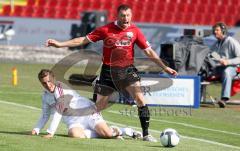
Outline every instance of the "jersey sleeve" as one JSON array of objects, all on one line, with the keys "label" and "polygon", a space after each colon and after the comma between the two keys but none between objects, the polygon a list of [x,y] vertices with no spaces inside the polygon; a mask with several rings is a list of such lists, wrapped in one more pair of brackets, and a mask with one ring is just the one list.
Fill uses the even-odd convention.
[{"label": "jersey sleeve", "polygon": [[148,42],[143,34],[139,28],[137,31],[136,43],[140,48],[144,50],[151,47],[149,42]]},{"label": "jersey sleeve", "polygon": [[93,31],[86,36],[87,39],[91,42],[96,42],[100,40],[103,40],[104,38],[104,30],[101,26],[100,28],[98,28]]},{"label": "jersey sleeve", "polygon": [[47,103],[45,99],[46,99],[43,94],[42,99],[42,112],[41,116],[38,121],[34,129],[32,130],[35,130],[38,135],[40,131],[45,125],[49,119],[51,112],[51,108]]},{"label": "jersey sleeve", "polygon": [[60,114],[55,110],[53,115],[52,120],[48,129],[47,128],[47,132],[53,135],[54,135],[54,134],[56,131],[61,120],[62,116],[61,114]]}]

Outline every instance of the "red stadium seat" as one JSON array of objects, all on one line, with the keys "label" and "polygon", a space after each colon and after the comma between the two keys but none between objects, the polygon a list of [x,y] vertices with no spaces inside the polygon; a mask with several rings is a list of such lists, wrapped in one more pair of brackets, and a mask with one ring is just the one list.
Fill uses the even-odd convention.
[{"label": "red stadium seat", "polygon": [[216,8],[216,12],[221,14],[222,15],[228,14],[228,8],[227,7],[229,6],[225,5],[220,5]]},{"label": "red stadium seat", "polygon": [[25,17],[31,17],[33,14],[35,7],[33,6],[27,6],[23,9],[22,16]]},{"label": "red stadium seat", "polygon": [[234,15],[238,14],[238,9],[240,8],[235,5],[232,5],[228,7],[228,14]]},{"label": "red stadium seat", "polygon": [[2,15],[6,16],[10,16],[11,14],[11,6],[9,5],[4,5],[3,8]]},{"label": "red stadium seat", "polygon": [[197,5],[196,8],[196,12],[201,13],[210,12],[210,10],[207,10],[207,6],[209,5],[200,4],[202,5]]},{"label": "red stadium seat", "polygon": [[78,8],[80,4],[79,0],[73,0],[69,1],[69,3],[68,7],[70,7],[70,9],[77,9]]},{"label": "red stadium seat", "polygon": [[203,13],[197,13],[193,15],[193,23],[197,25],[199,25],[203,24],[204,17],[205,17]]},{"label": "red stadium seat", "polygon": [[73,10],[68,10],[67,13],[66,18],[69,19],[80,19],[80,12],[78,10],[72,9]]},{"label": "red stadium seat", "polygon": [[15,7],[14,5],[14,11],[13,16],[22,16],[22,13],[24,8],[25,7],[16,5]]},{"label": "red stadium seat", "polygon": [[146,12],[142,15],[140,15],[144,17],[143,18],[139,20],[145,22],[150,22],[148,23],[154,22],[154,12],[152,11],[144,11]]},{"label": "red stadium seat", "polygon": [[69,1],[67,0],[58,0],[57,6],[56,7],[57,9],[61,9],[65,7],[68,7]]},{"label": "red stadium seat", "polygon": [[204,15],[203,19],[203,23],[201,24],[206,25],[210,25],[211,26],[216,23],[216,19],[214,14],[202,14]]},{"label": "red stadium seat", "polygon": [[45,13],[44,13],[43,17],[50,18],[55,18],[56,10],[53,6],[53,8],[48,7],[50,8],[46,9]]},{"label": "red stadium seat", "polygon": [[184,3],[180,3],[178,4],[177,5],[177,12],[182,12],[183,13],[187,12],[187,5],[189,4]]},{"label": "red stadium seat", "polygon": [[193,13],[197,12],[197,5],[192,3],[191,3],[187,5],[186,8],[187,10],[185,11],[189,13]]},{"label": "red stadium seat", "polygon": [[233,16],[228,16],[227,18],[226,16],[225,23],[229,26],[235,26],[236,22],[237,22],[234,18]]},{"label": "red stadium seat", "polygon": [[35,7],[34,11],[32,16],[35,17],[43,17],[45,13],[46,7],[45,9],[42,5],[42,7]]},{"label": "red stadium seat", "polygon": [[231,0],[232,4],[230,5],[239,6],[240,4],[239,0]]},{"label": "red stadium seat", "polygon": [[169,12],[173,13],[177,11],[177,9],[176,4],[169,3],[166,5],[166,9],[168,13]]},{"label": "red stadium seat", "polygon": [[[144,9],[145,11],[156,11],[156,9],[158,5],[155,4],[150,2],[146,4],[145,4],[146,6],[145,9]],[[143,5],[144,5],[144,4]],[[142,6],[143,7],[143,6]],[[143,8],[142,9],[143,9]]]},{"label": "red stadium seat", "polygon": [[232,4],[232,0],[222,0],[221,2],[221,6],[222,5],[228,6]]},{"label": "red stadium seat", "polygon": [[162,23],[167,23],[172,24],[174,20],[174,13],[170,13],[172,12],[170,11],[166,13],[165,13],[163,17]]},{"label": "red stadium seat", "polygon": [[157,6],[156,7],[156,11],[160,12],[164,12],[167,11],[167,7],[166,9],[167,4],[162,2],[158,2]]},{"label": "red stadium seat", "polygon": [[[205,10],[206,13],[216,14],[217,13],[218,14],[222,12],[217,12],[217,8],[221,5],[212,4],[210,5],[208,5]],[[221,15],[222,15],[222,14],[221,13]]]},{"label": "red stadium seat", "polygon": [[49,0],[38,0],[38,6],[45,7],[47,5],[47,1]]},{"label": "red stadium seat", "polygon": [[55,18],[66,18],[67,13],[68,9],[67,8],[63,8],[61,9],[57,9],[55,14]]},{"label": "red stadium seat", "polygon": [[99,10],[102,6],[101,7],[102,3],[98,0],[97,1],[93,1],[91,7],[89,7],[93,10]]},{"label": "red stadium seat", "polygon": [[193,19],[193,13],[184,13],[183,15],[183,19],[182,23],[185,24],[194,24]]},{"label": "red stadium seat", "polygon": [[81,5],[83,10],[85,10],[90,9],[91,3],[87,1],[83,1]]},{"label": "red stadium seat", "polygon": [[34,6],[36,2],[36,0],[28,0],[27,2],[27,6]]},{"label": "red stadium seat", "polygon": [[214,17],[214,22],[225,22],[225,17],[223,15],[219,15],[217,13]]}]

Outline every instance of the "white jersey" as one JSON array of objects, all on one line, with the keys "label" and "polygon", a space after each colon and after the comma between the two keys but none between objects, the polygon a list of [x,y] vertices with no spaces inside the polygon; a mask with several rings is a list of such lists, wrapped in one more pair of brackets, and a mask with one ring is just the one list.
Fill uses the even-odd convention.
[{"label": "white jersey", "polygon": [[[50,92],[46,90],[43,92],[42,101],[42,114],[39,120],[34,129],[37,133],[38,134],[41,128],[42,129],[43,128],[49,119],[50,115],[53,114],[52,120],[48,129],[47,128],[47,132],[53,135],[54,135],[59,124],[62,118],[63,118],[63,122],[67,125],[68,128],[71,128],[77,125],[78,125],[83,128],[88,128],[94,129],[95,125],[98,122],[103,121],[102,117],[99,112],[91,115],[83,116],[63,116],[56,110],[55,106],[59,98],[64,96],[65,95],[71,95],[72,97],[69,104],[70,108],[74,109],[90,107],[90,106],[94,106],[94,103],[92,102],[88,99],[79,95],[76,91],[72,90],[61,82],[57,82],[54,92],[55,93],[50,93]],[[89,125],[89,123],[93,123],[89,127],[83,126],[85,125]],[[88,124],[83,124],[86,123]]]}]

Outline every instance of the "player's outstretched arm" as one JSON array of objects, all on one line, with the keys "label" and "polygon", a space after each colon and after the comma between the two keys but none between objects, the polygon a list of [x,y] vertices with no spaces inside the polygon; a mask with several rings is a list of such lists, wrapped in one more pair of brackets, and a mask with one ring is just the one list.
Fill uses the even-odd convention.
[{"label": "player's outstretched arm", "polygon": [[48,47],[52,46],[53,47],[59,48],[66,47],[74,47],[84,45],[89,43],[90,41],[85,37],[80,37],[76,38],[66,41],[61,42],[54,39],[48,39],[46,42],[46,46]]},{"label": "player's outstretched arm", "polygon": [[172,75],[177,76],[178,73],[174,70],[169,67],[166,66],[158,56],[155,51],[151,48],[148,48],[144,50],[144,53],[154,62],[159,66],[167,73]]}]

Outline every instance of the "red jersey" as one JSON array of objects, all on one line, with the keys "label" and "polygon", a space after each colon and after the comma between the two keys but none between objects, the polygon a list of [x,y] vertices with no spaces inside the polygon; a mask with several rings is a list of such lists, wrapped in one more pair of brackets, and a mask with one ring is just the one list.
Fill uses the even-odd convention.
[{"label": "red jersey", "polygon": [[111,66],[124,67],[130,65],[132,65],[134,60],[134,46],[135,42],[141,49],[146,49],[151,46],[150,45],[148,41],[147,42],[144,36],[138,27],[132,24],[127,28],[126,29],[122,29],[118,26],[116,21],[103,26],[98,28],[86,36],[87,37],[89,41],[94,42],[101,40],[103,40],[103,64],[105,64]]}]

